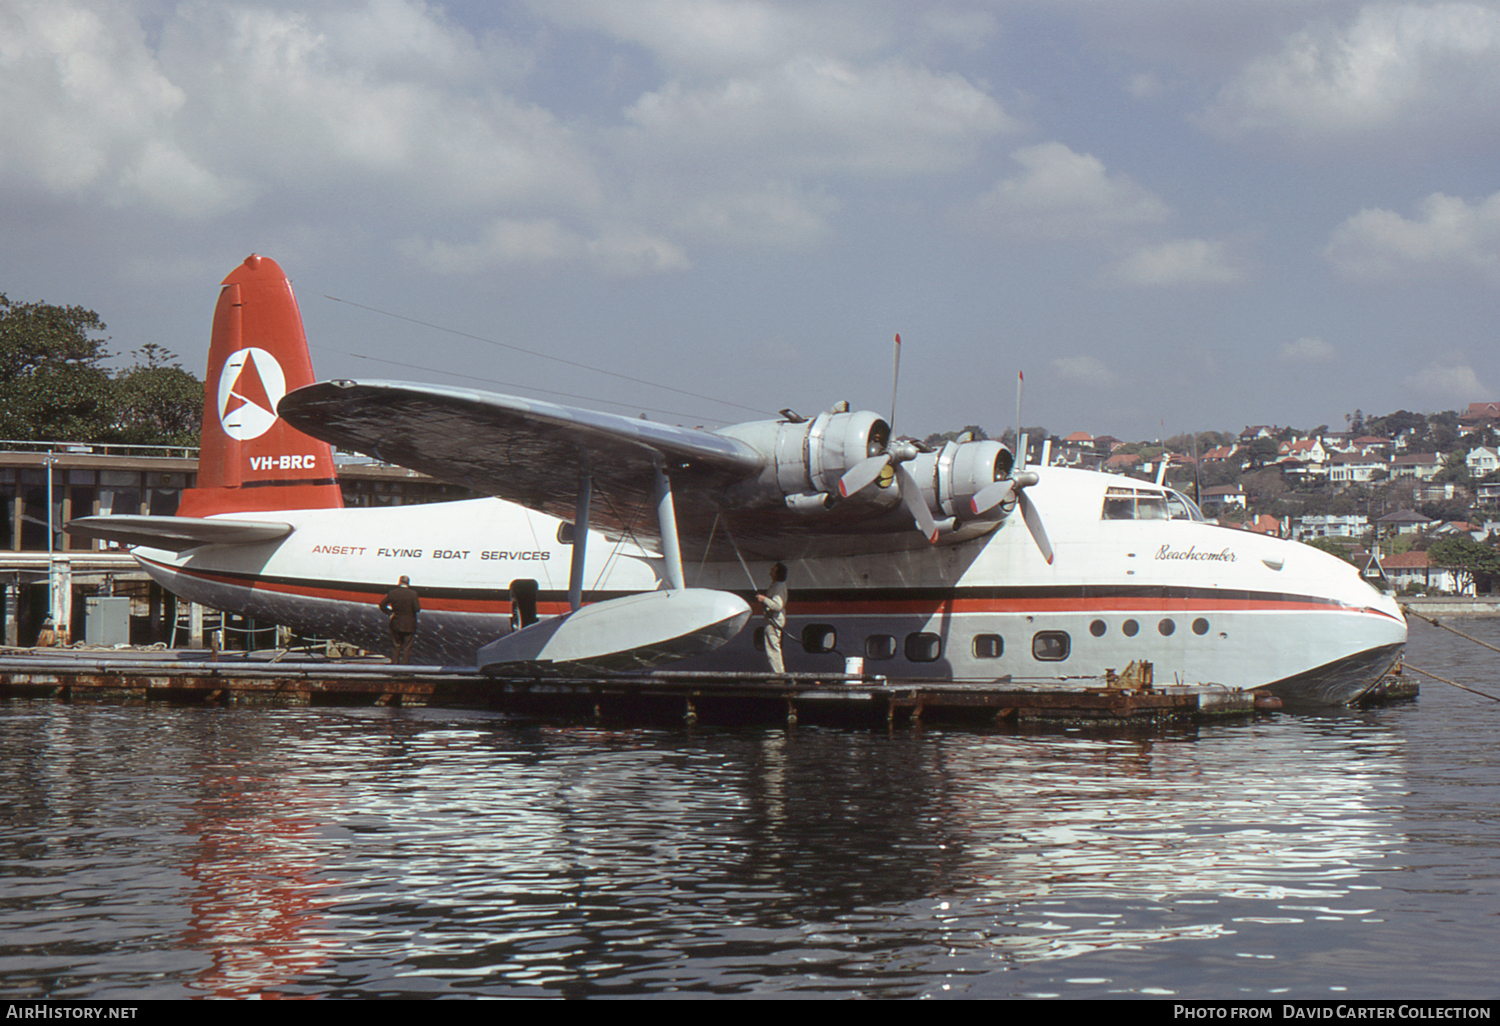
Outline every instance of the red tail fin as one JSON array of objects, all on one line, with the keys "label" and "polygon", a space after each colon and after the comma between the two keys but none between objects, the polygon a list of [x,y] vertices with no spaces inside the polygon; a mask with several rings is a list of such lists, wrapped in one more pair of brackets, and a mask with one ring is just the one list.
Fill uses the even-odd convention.
[{"label": "red tail fin", "polygon": [[330,446],[291,428],[276,415],[276,404],[287,391],[315,382],[300,313],[289,281],[275,261],[252,254],[224,280],[214,317],[207,372],[197,487],[184,492],[177,515],[201,517],[219,513],[343,507]]}]

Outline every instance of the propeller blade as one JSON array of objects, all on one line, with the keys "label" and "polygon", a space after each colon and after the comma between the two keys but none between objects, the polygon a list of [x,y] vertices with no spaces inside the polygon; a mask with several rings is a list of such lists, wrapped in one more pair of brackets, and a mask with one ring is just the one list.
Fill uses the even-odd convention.
[{"label": "propeller blade", "polygon": [[936,523],[922,495],[920,486],[905,466],[897,464],[896,470],[902,500],[913,517],[918,528],[931,543],[936,543],[939,533]]},{"label": "propeller blade", "polygon": [[974,515],[980,515],[1009,500],[1014,489],[1014,481],[1006,479],[991,484],[983,488],[971,498],[971,509]]},{"label": "propeller blade", "polygon": [[901,351],[901,340],[898,332],[895,336],[893,367],[893,389],[891,405],[891,415],[888,423],[894,432],[897,391],[899,380],[899,367]]},{"label": "propeller blade", "polygon": [[1040,517],[1034,506],[1026,497],[1024,491],[1017,490],[1017,499],[1023,518],[1042,556],[1049,565],[1053,563],[1054,554]]},{"label": "propeller blade", "polygon": [[890,461],[889,454],[882,454],[861,461],[848,470],[839,480],[839,490],[841,497],[846,498],[860,491],[877,480]]}]

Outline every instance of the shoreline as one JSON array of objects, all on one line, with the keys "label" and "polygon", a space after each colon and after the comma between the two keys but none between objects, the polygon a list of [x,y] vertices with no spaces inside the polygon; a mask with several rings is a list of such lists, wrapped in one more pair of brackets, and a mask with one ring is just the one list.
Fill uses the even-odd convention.
[{"label": "shoreline", "polygon": [[1466,615],[1483,616],[1500,615],[1500,596],[1445,596],[1426,598],[1411,598],[1399,600],[1403,608],[1425,616],[1450,615]]}]

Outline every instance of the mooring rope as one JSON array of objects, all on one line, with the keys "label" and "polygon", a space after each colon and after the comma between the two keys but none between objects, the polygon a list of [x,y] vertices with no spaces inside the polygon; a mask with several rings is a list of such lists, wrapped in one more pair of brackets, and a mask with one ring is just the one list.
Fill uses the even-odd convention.
[{"label": "mooring rope", "polygon": [[1402,611],[1409,616],[1414,616],[1427,622],[1432,625],[1449,631],[1499,654],[1500,648],[1467,634],[1439,621],[1435,618],[1427,616],[1414,610],[1409,606],[1402,605]]},{"label": "mooring rope", "polygon": [[1458,683],[1417,667],[1410,663],[1403,661],[1403,669],[1413,671],[1436,680],[1489,699],[1500,703],[1500,698]]},{"label": "mooring rope", "polygon": [[[1402,610],[1408,616],[1413,616],[1439,628],[1446,630],[1494,652],[1500,653],[1500,648],[1479,639],[1441,622],[1435,618],[1418,612],[1407,605],[1402,605]],[[1500,703],[1500,698],[1452,681],[1417,667],[1403,660],[1403,667],[1439,681]]]}]

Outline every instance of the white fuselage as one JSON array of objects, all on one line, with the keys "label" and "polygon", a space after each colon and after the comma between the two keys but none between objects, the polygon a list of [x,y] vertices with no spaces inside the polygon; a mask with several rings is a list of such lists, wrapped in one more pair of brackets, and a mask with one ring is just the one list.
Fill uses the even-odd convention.
[{"label": "white fuselage", "polygon": [[[1363,581],[1349,564],[1311,547],[1193,520],[1165,519],[1165,506],[1146,497],[1164,494],[1146,483],[1099,473],[1041,467],[1039,483],[1028,492],[1052,540],[1056,559],[1048,566],[1018,516],[966,543],[788,562],[791,599],[785,648],[788,672],[840,670],[846,656],[864,657],[866,671],[895,678],[1086,679],[1141,661],[1152,662],[1157,681],[1268,688],[1313,701],[1347,701],[1390,667],[1406,638],[1406,624],[1395,601]],[[416,654],[419,660],[472,666],[479,647],[511,631],[510,582],[535,580],[542,616],[566,611],[571,546],[558,541],[560,520],[500,500],[484,499],[432,505],[254,514],[295,525],[288,537],[261,545],[205,546],[180,554],[138,548],[141,563],[168,588],[189,599],[381,651],[386,648],[385,618],[376,606],[400,575],[409,575],[423,602]],[[584,591],[589,601],[663,587],[662,559],[645,549],[590,535]],[[764,563],[696,562],[685,543],[685,575],[688,586],[733,591],[748,599],[768,584]],[[681,663],[684,669],[764,670],[756,630],[746,630],[719,650]],[[1132,492],[1141,497],[1135,506],[1117,496]]]}]

